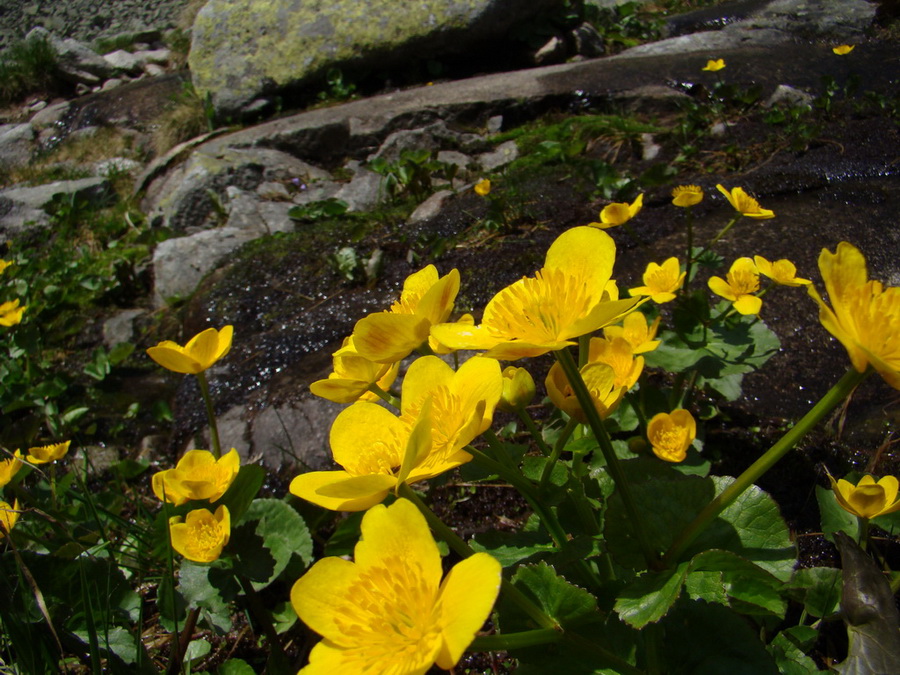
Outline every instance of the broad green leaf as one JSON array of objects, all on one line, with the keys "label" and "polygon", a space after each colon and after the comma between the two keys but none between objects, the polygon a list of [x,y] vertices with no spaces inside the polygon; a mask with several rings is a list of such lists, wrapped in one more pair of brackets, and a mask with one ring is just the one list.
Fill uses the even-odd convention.
[{"label": "broad green leaf", "polygon": [[835,541],[841,555],[843,583],[841,607],[849,638],[849,649],[847,658],[833,668],[844,675],[866,675],[897,672],[897,667],[900,662],[900,617],[892,590],[880,567],[845,533],[835,533]]},{"label": "broad green leaf", "polygon": [[546,554],[550,554],[556,550],[555,546],[543,532],[510,532],[489,531],[477,534],[470,543],[473,550],[487,552],[499,561],[503,567],[510,567],[518,563]]},{"label": "broad green leaf", "polygon": [[834,543],[834,534],[839,531],[843,531],[855,540],[859,538],[859,526],[857,518],[842,508],[838,503],[831,489],[817,486],[816,491],[816,497],[819,507],[822,528],[825,538]]},{"label": "broad green leaf", "polygon": [[596,600],[589,592],[570,583],[558,575],[553,567],[544,562],[533,565],[524,565],[518,569],[512,580],[513,584],[535,599],[542,610],[561,624],[594,613],[597,607]]},{"label": "broad green leaf", "polygon": [[181,565],[178,590],[188,607],[200,608],[202,620],[219,632],[226,633],[231,627],[231,614],[230,603],[238,594],[239,588],[232,574],[210,566],[195,564],[186,560]]},{"label": "broad green leaf", "polygon": [[255,671],[251,666],[241,659],[229,659],[229,660],[221,664],[216,671],[218,675],[255,675]]},{"label": "broad green leaf", "polygon": [[679,597],[690,563],[682,563],[675,569],[671,569],[660,572],[645,572],[619,593],[614,609],[623,621],[635,628],[643,628],[646,624],[658,621],[664,616]]},{"label": "broad green leaf", "polygon": [[872,519],[871,523],[893,536],[900,534],[900,511],[890,514]]},{"label": "broad green leaf", "polygon": [[204,657],[210,653],[211,649],[211,644],[204,639],[196,639],[191,641],[190,641],[185,652],[184,659],[187,662],[192,663]]},{"label": "broad green leaf", "polygon": [[[126,664],[134,664],[137,659],[137,645],[135,635],[130,631],[118,626],[105,629],[101,626],[97,626],[98,640],[101,651],[113,654]],[[86,645],[90,644],[88,631],[78,630],[71,633]]]},{"label": "broad green leaf", "polygon": [[818,634],[816,630],[806,626],[797,626],[779,633],[766,648],[775,660],[782,675],[808,675],[821,672],[811,658],[804,652],[812,646],[803,647],[803,641],[804,633],[811,632],[815,638]]},{"label": "broad green leaf", "polygon": [[221,504],[226,505],[229,511],[232,524],[240,521],[244,513],[257,494],[265,479],[266,475],[265,469],[258,465],[249,464],[241,466],[237,476],[225,494],[216,502],[209,507],[212,512]]},{"label": "broad green leaf", "polygon": [[805,609],[809,615],[819,618],[829,616],[838,610],[841,590],[841,573],[840,569],[821,567],[798,569],[789,583],[790,594],[803,603]]},{"label": "broad green leaf", "polygon": [[[295,553],[308,565],[313,560],[312,538],[302,517],[286,502],[275,499],[255,499],[245,513],[240,526],[250,525],[271,557],[272,565],[267,576],[260,578],[259,573],[251,577],[258,591],[274,581],[285,569]],[[245,548],[240,548],[236,550],[239,558],[243,561],[253,552]]]},{"label": "broad green leaf", "polygon": [[692,600],[702,600],[711,603],[726,605],[730,604],[721,572],[717,571],[699,571],[690,571],[685,580],[685,591]]},{"label": "broad green leaf", "polygon": [[360,526],[364,512],[356,512],[348,515],[339,522],[333,534],[326,543],[324,553],[325,556],[337,556],[352,555],[355,546],[360,537]]},{"label": "broad green leaf", "polygon": [[743,614],[772,614],[783,618],[786,608],[786,602],[780,594],[784,585],[782,581],[752,562],[732,552],[720,550],[709,550],[695,556],[691,562],[691,570],[701,572],[716,572],[728,601],[725,603]]}]

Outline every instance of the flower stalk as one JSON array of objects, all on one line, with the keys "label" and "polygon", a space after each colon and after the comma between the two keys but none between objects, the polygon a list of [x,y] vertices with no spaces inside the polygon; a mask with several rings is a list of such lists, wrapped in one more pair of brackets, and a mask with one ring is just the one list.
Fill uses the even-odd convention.
[{"label": "flower stalk", "polygon": [[205,371],[201,371],[196,374],[207,414],[210,432],[210,439],[212,452],[215,459],[219,459],[221,455],[221,448],[220,444],[216,418],[209,390],[208,382],[205,375]]},{"label": "flower stalk", "polygon": [[706,529],[716,517],[783,457],[827,415],[851,393],[873,371],[869,369],[861,373],[851,367],[848,371],[820,400],[816,405],[767,451],[749,467],[730,485],[709,503],[678,536],[662,558],[663,566],[672,567],[684,552],[702,531]]}]

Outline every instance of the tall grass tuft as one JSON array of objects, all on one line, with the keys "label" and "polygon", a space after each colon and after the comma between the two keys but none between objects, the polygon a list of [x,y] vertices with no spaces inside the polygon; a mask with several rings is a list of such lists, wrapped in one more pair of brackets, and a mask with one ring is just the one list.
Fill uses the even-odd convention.
[{"label": "tall grass tuft", "polygon": [[58,75],[56,52],[45,37],[33,37],[13,44],[0,58],[0,104],[5,105],[16,102],[33,93],[51,94],[63,90],[66,85]]}]

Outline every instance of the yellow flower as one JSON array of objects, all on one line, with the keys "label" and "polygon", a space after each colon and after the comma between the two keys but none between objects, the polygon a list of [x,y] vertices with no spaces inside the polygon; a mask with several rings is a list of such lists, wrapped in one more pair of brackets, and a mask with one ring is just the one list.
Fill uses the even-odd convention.
[{"label": "yellow flower", "polygon": [[65,442],[43,446],[29,448],[28,453],[25,460],[33,464],[44,464],[62,459],[68,452],[71,441],[65,441]]},{"label": "yellow flower", "polygon": [[769,219],[775,217],[774,211],[761,208],[757,200],[751,197],[740,187],[736,187],[730,190],[726,189],[723,185],[719,184],[717,188],[726,198],[733,207],[744,216],[755,219]]},{"label": "yellow flower", "polygon": [[28,306],[19,306],[20,300],[18,299],[0,304],[0,325],[8,327],[19,324],[25,311]]},{"label": "yellow flower", "polygon": [[828,307],[811,284],[807,290],[819,306],[819,321],[846,348],[855,369],[862,373],[870,365],[881,374],[890,386],[900,390],[900,287],[884,288],[881,282],[869,279],[865,259],[859,250],[847,242],[840,242],[834,255],[824,248],[820,254],[819,266],[832,307]]},{"label": "yellow flower", "polygon": [[483,179],[476,183],[474,187],[474,191],[480,196],[486,196],[490,193],[491,189],[491,181],[488,179]]},{"label": "yellow flower", "polygon": [[0,488],[9,483],[15,475],[24,465],[22,461],[23,457],[20,450],[16,450],[13,456],[8,459],[0,461]]},{"label": "yellow flower", "polygon": [[612,203],[605,206],[600,213],[600,223],[593,222],[588,225],[602,229],[607,229],[621,225],[633,218],[642,209],[643,201],[643,194],[639,194],[633,203]]},{"label": "yellow flower", "polygon": [[7,268],[13,264],[13,263],[4,259],[0,259],[0,274],[2,274]]},{"label": "yellow flower", "polygon": [[831,48],[834,54],[843,56],[849,54],[855,47],[855,45],[850,45],[844,44]]},{"label": "yellow flower", "polygon": [[403,382],[401,415],[397,417],[380,405],[362,401],[352,404],[338,415],[331,428],[330,441],[334,460],[343,470],[304,473],[293,479],[289,488],[292,494],[328,509],[347,511],[364,510],[379,502],[402,483],[412,483],[431,478],[471,460],[471,455],[461,449],[489,427],[503,388],[499,365],[494,359],[472,357],[455,372],[438,357],[426,356],[416,360],[409,368]]},{"label": "yellow flower", "polygon": [[778,284],[795,287],[809,285],[812,281],[796,277],[796,268],[794,264],[785,258],[772,263],[761,256],[757,255],[754,260],[759,273],[773,280]]},{"label": "yellow flower", "polygon": [[18,519],[20,510],[17,498],[13,506],[4,501],[0,501],[0,540],[6,534],[10,532],[13,528]]},{"label": "yellow flower", "polygon": [[876,482],[874,477],[870,475],[864,475],[855,486],[845,479],[836,480],[829,475],[833,491],[838,504],[848,512],[859,517],[869,519],[896,512],[900,509],[900,498],[898,498],[898,479],[893,476],[884,476]]},{"label": "yellow flower", "polygon": [[379,396],[367,390],[373,383],[385,391],[390,388],[398,374],[400,363],[386,364],[376,363],[358,354],[353,344],[352,337],[344,339],[343,346],[333,354],[333,372],[325,379],[314,382],[309,387],[313,394],[337,403],[351,403],[357,400],[375,401]]},{"label": "yellow flower", "polygon": [[609,341],[620,336],[629,342],[635,355],[644,353],[656,349],[661,342],[655,339],[661,319],[659,315],[649,326],[645,316],[640,310],[629,314],[624,318],[622,326],[608,326],[604,328],[604,335]]},{"label": "yellow flower", "polygon": [[214,514],[207,509],[198,509],[188,512],[185,518],[178,516],[170,519],[169,524],[172,547],[181,555],[191,561],[202,563],[209,563],[218,559],[224,547],[230,539],[230,513],[225,505],[220,505]]},{"label": "yellow flower", "polygon": [[661,265],[653,262],[649,263],[642,277],[644,285],[629,290],[630,296],[649,296],[654,302],[661,304],[676,299],[675,291],[681,288],[685,280],[686,272],[682,272],[677,257],[671,257]]},{"label": "yellow flower", "polygon": [[514,412],[528,405],[534,397],[536,389],[534,381],[529,371],[524,368],[509,366],[501,372],[503,390],[497,407],[505,412]]},{"label": "yellow flower", "polygon": [[676,409],[670,413],[659,413],[650,420],[647,431],[648,439],[656,456],[665,461],[678,463],[684,460],[688,449],[696,437],[696,422],[689,411],[682,409]]},{"label": "yellow flower", "polygon": [[152,489],[159,500],[169,502],[177,506],[192,500],[207,500],[214,503],[226,492],[238,474],[240,466],[240,458],[238,452],[234,449],[217,460],[210,451],[194,449],[187,452],[178,462],[175,468],[157,472],[152,479]]},{"label": "yellow flower", "polygon": [[[603,419],[615,411],[625,394],[637,381],[643,369],[645,359],[640,356],[635,357],[630,344],[625,338],[617,337],[612,339],[592,338],[590,342],[588,361],[579,371],[590,393],[599,414]],[[552,402],[561,410],[581,422],[586,422],[586,417],[560,364],[554,362],[545,381],[548,394]]]},{"label": "yellow flower", "polygon": [[708,286],[714,293],[734,303],[735,310],[744,315],[758,314],[762,306],[762,299],[753,294],[760,288],[759,275],[753,260],[748,257],[743,257],[734,261],[727,275],[727,280],[714,276],[709,279]]},{"label": "yellow flower", "polygon": [[481,325],[445,324],[432,327],[432,336],[440,342],[454,349],[486,349],[486,356],[503,360],[513,360],[528,356],[536,356],[574,344],[573,339],[592,332],[617,321],[640,303],[637,299],[618,300],[614,285],[610,279],[615,258],[615,244],[609,235],[595,228],[585,226],[570,229],[558,237],[548,251],[543,268],[533,277],[523,278],[502,290],[487,303]]},{"label": "yellow flower", "polygon": [[724,59],[718,59],[714,60],[708,60],[707,65],[701,69],[704,71],[716,72],[725,68],[726,66]]},{"label": "yellow flower", "polygon": [[214,328],[210,328],[196,335],[183,347],[172,341],[162,341],[157,346],[147,349],[148,355],[157,363],[167,369],[178,373],[197,374],[206,370],[228,353],[232,345],[233,327],[229,325],[218,331]]},{"label": "yellow flower", "polygon": [[673,205],[681,207],[688,207],[698,204],[703,198],[704,194],[701,187],[694,185],[684,185],[675,187],[672,191]]},{"label": "yellow flower", "polygon": [[460,279],[458,270],[454,269],[440,279],[435,265],[429,265],[405,279],[400,299],[388,311],[371,314],[358,321],[353,330],[353,343],[359,354],[378,363],[393,363],[404,358],[428,339],[431,326],[445,321],[449,318],[459,287]]},{"label": "yellow flower", "polygon": [[400,499],[390,506],[376,505],[364,515],[361,526],[362,536],[354,551],[355,563],[335,556],[319,560],[291,589],[291,602],[300,619],[324,638],[311,651],[309,665],[300,672],[309,673],[392,673],[398,675],[423,675],[435,663],[446,670],[454,667],[488,617],[501,587],[501,565],[487,553],[479,552],[456,564],[442,581],[441,556],[424,518],[409,500]]}]

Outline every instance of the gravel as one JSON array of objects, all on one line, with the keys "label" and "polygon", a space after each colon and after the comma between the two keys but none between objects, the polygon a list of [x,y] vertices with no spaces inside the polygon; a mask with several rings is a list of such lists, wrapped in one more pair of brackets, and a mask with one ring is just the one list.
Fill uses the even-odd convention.
[{"label": "gravel", "polygon": [[0,50],[7,48],[10,44],[22,38],[34,27],[41,26],[63,37],[70,37],[88,43],[98,38],[149,29],[168,30],[174,28],[183,9],[189,4],[189,0],[0,0]]}]

